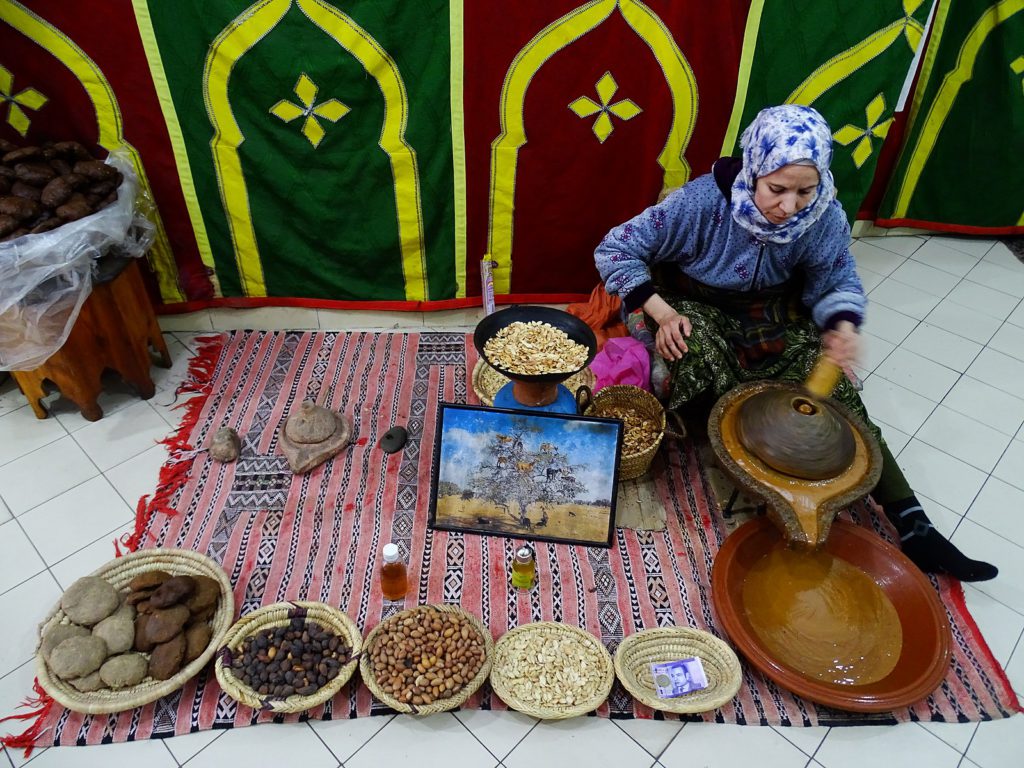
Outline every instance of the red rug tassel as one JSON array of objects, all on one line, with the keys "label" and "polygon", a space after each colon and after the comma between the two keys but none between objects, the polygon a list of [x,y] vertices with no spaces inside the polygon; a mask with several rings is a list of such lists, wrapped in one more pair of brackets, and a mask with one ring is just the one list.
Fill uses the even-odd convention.
[{"label": "red rug tassel", "polygon": [[54,699],[41,688],[37,677],[33,683],[33,690],[37,696],[26,698],[20,706],[32,711],[0,718],[0,722],[11,720],[30,720],[31,724],[25,731],[17,735],[10,734],[0,739],[0,744],[5,748],[11,749],[20,748],[24,749],[24,758],[28,759],[31,755],[43,733],[43,726],[55,703]]},{"label": "red rug tassel", "polygon": [[161,441],[168,449],[168,460],[160,470],[157,489],[151,497],[147,495],[140,498],[137,506],[134,530],[114,542],[116,557],[122,556],[122,544],[127,552],[134,552],[144,547],[148,542],[144,541],[150,523],[156,514],[171,516],[178,514],[171,503],[174,496],[186,483],[195,457],[183,455],[194,450],[188,439],[197,423],[211,391],[213,375],[225,342],[225,336],[208,336],[196,339],[200,345],[197,354],[190,360],[187,377],[177,389],[176,394],[192,394],[190,398],[177,407],[184,410],[181,423],[168,437]]}]

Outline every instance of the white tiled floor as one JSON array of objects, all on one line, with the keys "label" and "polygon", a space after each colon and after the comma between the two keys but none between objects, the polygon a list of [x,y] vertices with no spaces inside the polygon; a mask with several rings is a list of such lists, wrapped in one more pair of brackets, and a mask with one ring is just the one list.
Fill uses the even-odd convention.
[{"label": "white tiled floor", "polygon": [[[966,586],[967,603],[1018,694],[1024,693],[1024,544],[1020,521],[1024,506],[1024,268],[1003,244],[990,240],[903,235],[860,238],[853,249],[872,302],[866,328],[865,399],[937,526],[970,554],[996,562],[1002,573],[994,582]],[[121,745],[43,750],[29,761],[33,766],[210,765],[383,767],[389,765],[545,768],[570,764],[624,768],[743,765],[842,768],[878,764],[891,768],[922,765],[994,768],[1024,766],[1024,717],[981,724],[910,724],[888,728],[768,728],[583,718],[561,723],[541,723],[520,714],[467,711],[419,720],[403,717],[266,726]],[[175,363],[170,372],[154,368],[159,393],[145,403],[114,381],[102,399],[105,419],[89,425],[66,400],[53,403],[56,418],[38,422],[10,381],[0,387],[0,616],[8,617],[8,629],[0,646],[0,716],[10,713],[31,688],[35,625],[66,585],[112,557],[112,540],[128,530],[138,496],[154,489],[164,452],[154,443],[179,421],[173,390],[185,372],[197,333],[241,327],[341,330],[348,328],[471,328],[481,315],[480,309],[425,314],[262,309],[245,311],[217,310],[161,319]],[[22,755],[4,752],[0,764],[23,765]]]}]

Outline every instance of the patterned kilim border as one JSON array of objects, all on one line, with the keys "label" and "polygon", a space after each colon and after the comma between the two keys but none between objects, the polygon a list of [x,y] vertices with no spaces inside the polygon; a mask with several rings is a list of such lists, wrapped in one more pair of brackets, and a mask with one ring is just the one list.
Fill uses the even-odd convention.
[{"label": "patterned kilim border", "polygon": [[[710,590],[712,561],[729,529],[710,500],[699,453],[689,444],[672,445],[657,459],[658,490],[668,512],[665,532],[618,530],[612,549],[537,543],[540,588],[525,594],[510,587],[507,568],[515,545],[512,540],[427,529],[432,451],[439,402],[476,402],[466,382],[477,355],[464,333],[383,334],[371,333],[236,332],[225,338],[209,339],[193,363],[184,389],[195,392],[180,431],[168,441],[171,453],[154,498],[140,500],[137,531],[124,542],[130,547],[172,546],[197,550],[222,563],[233,585],[240,616],[281,599],[311,599],[342,607],[365,633],[404,605],[382,601],[377,581],[378,555],[384,542],[395,541],[409,557],[412,589],[406,603],[456,603],[480,617],[497,638],[508,629],[530,621],[559,621],[586,628],[613,652],[623,637],[644,628],[685,625],[721,634],[711,609]],[[954,635],[954,660],[945,682],[931,696],[909,708],[874,716],[838,712],[798,698],[746,667],[740,692],[729,705],[688,719],[725,723],[809,726],[899,722],[913,720],[957,722],[1007,717],[1019,710],[1016,697],[966,609],[959,583],[933,578],[947,609]],[[26,733],[5,739],[5,745],[27,747],[43,739],[59,746],[175,736],[198,730],[307,719],[348,718],[388,712],[356,678],[328,703],[301,715],[279,716],[241,706],[222,692],[209,668],[176,693],[140,709],[110,716],[86,716],[58,708],[41,689],[21,719],[31,722]],[[346,451],[308,474],[294,477],[276,447],[278,429],[292,406],[305,398],[329,405],[352,418],[357,439]],[[221,425],[235,426],[243,439],[240,459],[231,465],[213,462],[201,448]],[[636,702],[617,684],[597,715],[617,717],[666,717]],[[393,424],[405,424],[411,437],[402,452],[389,457],[377,448],[377,438]],[[891,539],[891,528],[871,507],[860,503],[849,517]],[[470,708],[505,709],[486,684],[466,705]]]}]

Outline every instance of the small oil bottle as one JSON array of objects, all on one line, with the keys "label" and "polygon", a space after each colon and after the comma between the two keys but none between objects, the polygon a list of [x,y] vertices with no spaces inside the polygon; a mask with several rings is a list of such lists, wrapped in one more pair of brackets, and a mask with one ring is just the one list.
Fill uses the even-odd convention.
[{"label": "small oil bottle", "polygon": [[517,550],[512,564],[511,575],[511,583],[514,588],[529,590],[533,588],[536,578],[536,563],[533,552],[529,547],[524,545]]},{"label": "small oil bottle", "polygon": [[401,561],[399,549],[395,543],[387,543],[383,549],[383,563],[381,569],[381,587],[384,598],[393,601],[401,600],[405,597],[408,588],[407,569],[405,563]]}]

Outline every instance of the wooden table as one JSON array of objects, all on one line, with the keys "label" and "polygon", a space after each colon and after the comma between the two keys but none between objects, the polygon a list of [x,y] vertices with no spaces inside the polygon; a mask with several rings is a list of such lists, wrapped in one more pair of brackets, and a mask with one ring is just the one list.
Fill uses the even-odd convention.
[{"label": "wooden table", "polygon": [[96,280],[65,344],[41,366],[31,371],[11,371],[12,375],[39,419],[46,419],[48,414],[41,401],[46,395],[43,382],[51,381],[64,396],[76,403],[87,420],[98,421],[104,415],[96,400],[102,389],[101,376],[105,370],[113,370],[136,389],[143,400],[154,396],[155,387],[149,371],[153,362],[150,347],[159,354],[161,367],[170,367],[171,359],[143,283],[137,260],[129,257],[125,263],[115,263],[112,276],[101,276]]}]

